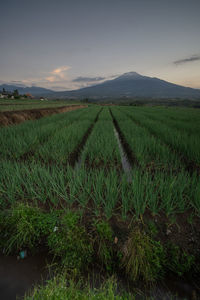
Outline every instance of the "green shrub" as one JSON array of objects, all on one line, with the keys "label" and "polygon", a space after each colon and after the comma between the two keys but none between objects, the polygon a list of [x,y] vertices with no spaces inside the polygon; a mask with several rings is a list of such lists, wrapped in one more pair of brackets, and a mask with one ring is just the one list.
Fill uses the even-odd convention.
[{"label": "green shrub", "polygon": [[76,272],[78,272],[89,264],[92,258],[92,247],[87,234],[84,227],[80,224],[79,219],[79,215],[71,211],[67,211],[61,218],[60,223],[56,231],[55,230],[50,233],[48,237],[48,245],[51,251],[57,256],[61,258],[62,265]]},{"label": "green shrub", "polygon": [[44,237],[48,235],[49,231],[53,230],[57,222],[57,216],[58,212],[46,213],[41,210],[37,207],[33,207],[26,203],[17,203],[8,210],[3,211],[0,216],[1,238],[1,246],[7,254],[18,251],[23,248],[27,248],[30,250],[37,251],[37,246],[44,241]]},{"label": "green shrub", "polygon": [[142,279],[145,281],[154,281],[162,276],[163,270],[162,265],[164,258],[164,252],[163,248],[160,243],[152,239],[138,228],[135,228],[130,234],[129,238],[124,247],[122,253],[123,251],[122,265],[125,269],[126,273],[131,280],[135,280]]}]

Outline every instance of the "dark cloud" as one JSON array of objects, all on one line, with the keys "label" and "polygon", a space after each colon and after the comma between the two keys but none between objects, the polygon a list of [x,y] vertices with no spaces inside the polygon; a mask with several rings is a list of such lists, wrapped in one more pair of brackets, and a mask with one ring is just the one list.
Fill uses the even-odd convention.
[{"label": "dark cloud", "polygon": [[200,60],[200,55],[193,55],[193,56],[183,59],[178,60],[173,62],[173,63],[177,65],[182,64],[189,62],[197,61]]},{"label": "dark cloud", "polygon": [[82,77],[80,76],[76,78],[72,81],[75,82],[97,82],[105,79],[105,77]]}]

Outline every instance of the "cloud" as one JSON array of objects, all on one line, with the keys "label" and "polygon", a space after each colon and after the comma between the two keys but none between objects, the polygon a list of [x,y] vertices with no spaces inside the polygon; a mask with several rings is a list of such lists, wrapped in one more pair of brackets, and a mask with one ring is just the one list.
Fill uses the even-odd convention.
[{"label": "cloud", "polygon": [[178,65],[186,63],[200,60],[200,55],[195,55],[191,56],[187,58],[178,60],[173,62],[175,65]]},{"label": "cloud", "polygon": [[56,75],[62,77],[63,77],[64,74],[62,74],[70,69],[72,68],[69,66],[63,66],[58,68],[57,68],[51,72],[51,74]]},{"label": "cloud", "polygon": [[50,76],[47,76],[45,79],[49,82],[56,82],[61,80],[62,79],[66,79],[67,75],[66,72],[72,68],[69,66],[62,66],[60,67],[59,67],[50,72],[49,71]]},{"label": "cloud", "polygon": [[76,78],[72,81],[75,82],[96,82],[101,81],[105,79],[105,77],[81,77],[81,76]]},{"label": "cloud", "polygon": [[52,82],[56,81],[56,76],[50,76],[45,78],[48,82]]}]

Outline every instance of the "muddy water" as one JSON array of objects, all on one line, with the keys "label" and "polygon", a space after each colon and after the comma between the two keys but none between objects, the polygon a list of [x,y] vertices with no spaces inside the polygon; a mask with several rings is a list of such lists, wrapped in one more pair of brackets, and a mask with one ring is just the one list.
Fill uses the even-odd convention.
[{"label": "muddy water", "polygon": [[118,143],[121,159],[122,167],[124,171],[124,172],[127,176],[127,179],[130,183],[132,180],[131,171],[132,169],[131,165],[126,154],[122,144],[120,140],[120,138],[118,132],[114,126],[114,133]]},{"label": "muddy water", "polygon": [[[21,300],[25,293],[31,290],[35,284],[40,284],[44,281],[50,277],[50,274],[48,266],[53,259],[48,256],[46,252],[44,252],[34,256],[25,258],[26,259],[17,260],[17,257],[7,256],[0,256],[0,300],[15,300],[17,295]],[[174,276],[170,276],[162,282],[157,284],[150,289],[145,288],[141,286],[137,288],[142,291],[141,295],[148,295],[150,297],[155,300],[173,300],[171,299],[181,300],[185,299],[190,300],[195,300],[200,299],[200,283],[198,279],[198,283],[190,282],[186,279],[180,278]],[[120,285],[123,289],[131,291],[131,287],[124,278],[119,277],[118,279],[119,287]],[[98,273],[98,286],[101,286],[102,277],[99,277],[99,271]],[[137,299],[141,299],[141,296],[135,298]]]},{"label": "muddy water", "polygon": [[34,256],[23,259],[18,260],[17,257],[0,255],[0,300],[15,300],[17,296],[21,297],[28,291],[32,288],[35,283],[42,283],[42,279],[43,280],[47,279],[49,274],[48,265],[52,260],[47,256],[47,253],[41,253]]}]

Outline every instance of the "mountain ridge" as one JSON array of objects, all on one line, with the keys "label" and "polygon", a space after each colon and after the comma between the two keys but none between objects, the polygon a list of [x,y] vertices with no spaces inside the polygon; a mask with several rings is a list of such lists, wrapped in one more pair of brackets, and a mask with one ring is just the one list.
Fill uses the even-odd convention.
[{"label": "mountain ridge", "polygon": [[[128,98],[135,97],[143,97],[148,98],[152,97],[159,98],[200,98],[200,89],[196,89],[179,85],[154,77],[143,76],[136,72],[127,72],[111,80],[107,80],[101,83],[86,87],[81,88],[76,90],[66,91],[55,91],[39,87],[22,87],[12,86],[15,90],[17,88],[20,94],[30,93],[35,96],[47,96],[50,98],[83,98],[92,98],[96,99],[101,98],[117,98],[124,97]],[[0,85],[0,91],[2,88],[2,86],[10,86],[12,85]]]}]

